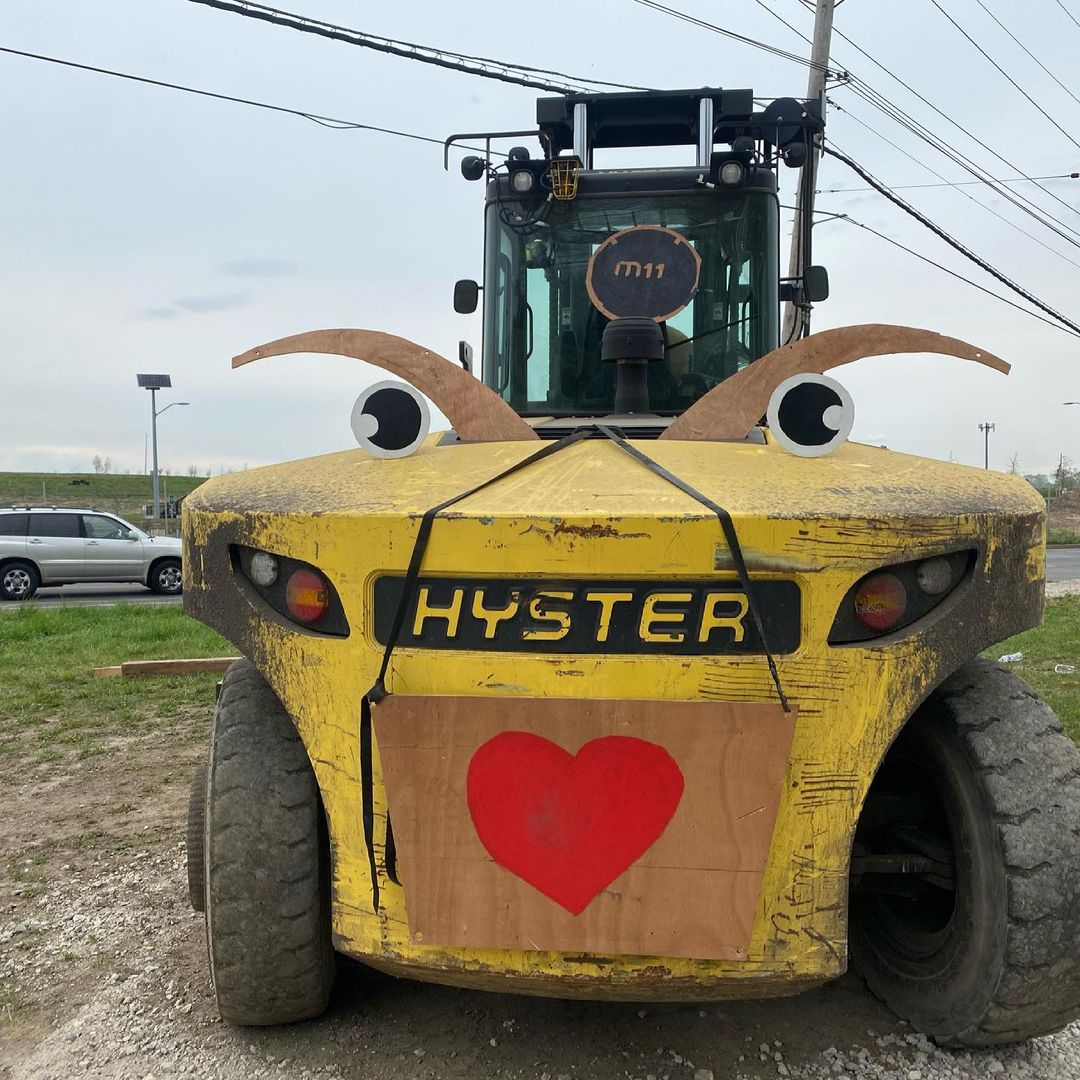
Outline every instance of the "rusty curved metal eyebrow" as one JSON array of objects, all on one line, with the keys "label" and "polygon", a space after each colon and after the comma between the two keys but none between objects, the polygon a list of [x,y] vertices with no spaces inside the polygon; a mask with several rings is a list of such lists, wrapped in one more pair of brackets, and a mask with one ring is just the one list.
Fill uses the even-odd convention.
[{"label": "rusty curved metal eyebrow", "polygon": [[236,368],[265,357],[295,353],[318,353],[346,356],[365,361],[401,377],[428,396],[450,421],[459,438],[465,441],[521,441],[538,440],[538,434],[495,392],[463,369],[440,355],[404,338],[382,332],[359,329],[325,329],[285,337],[253,348],[232,358],[232,367]]},{"label": "rusty curved metal eyebrow", "polygon": [[938,353],[976,362],[1007,374],[1011,366],[995,355],[963,341],[927,330],[886,324],[860,324],[821,332],[774,350],[716,386],[687,409],[660,435],[660,439],[689,440],[743,439],[765,413],[773,391],[785,378],[802,373],[819,373],[865,357],[906,353]]}]

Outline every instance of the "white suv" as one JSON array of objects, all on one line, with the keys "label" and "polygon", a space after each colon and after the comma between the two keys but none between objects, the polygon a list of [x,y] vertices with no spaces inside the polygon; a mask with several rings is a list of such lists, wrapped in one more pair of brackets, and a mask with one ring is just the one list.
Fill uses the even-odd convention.
[{"label": "white suv", "polygon": [[100,582],[138,582],[161,594],[174,595],[181,593],[181,541],[177,538],[153,537],[120,518],[102,511],[64,508],[14,507],[0,509],[0,599],[11,601],[28,599],[42,586]]}]

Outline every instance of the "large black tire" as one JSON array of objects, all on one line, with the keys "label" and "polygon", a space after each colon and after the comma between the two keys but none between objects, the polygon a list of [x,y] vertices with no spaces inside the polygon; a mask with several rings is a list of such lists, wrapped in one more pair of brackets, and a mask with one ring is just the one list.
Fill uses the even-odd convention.
[{"label": "large black tire", "polygon": [[264,1025],[294,1022],[318,1016],[327,1008],[335,971],[330,925],[329,846],[316,779],[295,726],[276,695],[249,661],[242,659],[232,664],[224,676],[215,712],[209,757],[205,833],[206,881],[206,925],[212,976],[222,1019],[239,1025]]},{"label": "large black tire", "polygon": [[5,563],[0,569],[0,600],[9,601],[17,601],[28,600],[35,594],[41,583],[40,573],[32,563],[20,560],[13,560]]},{"label": "large black tire", "polygon": [[206,763],[201,763],[195,767],[189,795],[186,841],[186,861],[189,897],[192,908],[197,912],[205,912],[205,828],[208,769]]},{"label": "large black tire", "polygon": [[161,558],[152,565],[148,578],[147,585],[154,592],[161,595],[180,595],[182,591],[182,575],[181,562],[178,558]]},{"label": "large black tire", "polygon": [[853,962],[873,990],[893,1010],[945,1046],[983,1046],[1015,1042],[1059,1030],[1080,1015],[1080,752],[1064,735],[1055,714],[1022,681],[996,664],[979,660],[966,665],[933,694],[900,734],[872,787],[857,834],[854,862],[897,853],[931,857],[930,872],[853,876],[850,932]]}]

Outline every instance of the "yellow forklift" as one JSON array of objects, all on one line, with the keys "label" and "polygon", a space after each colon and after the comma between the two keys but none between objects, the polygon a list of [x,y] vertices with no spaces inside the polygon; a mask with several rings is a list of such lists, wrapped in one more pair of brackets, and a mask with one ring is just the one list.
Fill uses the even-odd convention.
[{"label": "yellow forklift", "polygon": [[[458,282],[453,306],[468,313],[483,295],[483,353],[475,373],[468,346],[455,363],[403,338],[371,330],[326,329],[275,341],[235,357],[234,366],[289,353],[352,355],[394,376],[364,389],[352,409],[356,449],[216,478],[184,500],[184,610],[229,638],[243,654],[221,683],[207,761],[193,782],[188,839],[190,896],[205,918],[219,1013],[233,1024],[274,1024],[315,1017],[328,1007],[338,952],[398,976],[517,993],[657,1002],[788,996],[856,969],[895,1012],[946,1046],[1001,1044],[1057,1030],[1080,1014],[1080,757],[1049,708],[1018,678],[978,654],[1041,619],[1044,587],[1044,502],[1023,479],[849,443],[855,404],[831,370],[860,358],[931,351],[1008,372],[992,353],[928,331],[875,323],[781,341],[780,302],[808,306],[828,295],[822,268],[780,278],[778,172],[804,163],[823,126],[815,103],[783,98],[759,110],[747,89],[542,97],[530,147],[478,154],[462,159],[463,176],[486,183],[484,280]],[[628,146],[696,158],[695,164],[603,169],[593,156]],[[429,433],[429,400],[452,428]]]}]

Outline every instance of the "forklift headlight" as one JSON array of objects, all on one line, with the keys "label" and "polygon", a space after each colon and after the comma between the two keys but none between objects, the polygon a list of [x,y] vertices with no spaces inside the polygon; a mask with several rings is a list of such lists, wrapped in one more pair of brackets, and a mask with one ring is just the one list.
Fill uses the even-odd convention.
[{"label": "forklift headlight", "polygon": [[254,584],[265,588],[274,584],[278,576],[278,563],[276,558],[268,552],[258,551],[252,555],[249,569],[251,578]]},{"label": "forklift headlight", "polygon": [[734,160],[729,160],[720,167],[718,175],[720,183],[724,186],[737,186],[743,183],[745,173],[745,169],[742,163]]},{"label": "forklift headlight", "polygon": [[518,194],[528,194],[534,189],[536,182],[535,174],[530,169],[519,169],[513,171],[510,175],[510,185],[512,190]]}]

